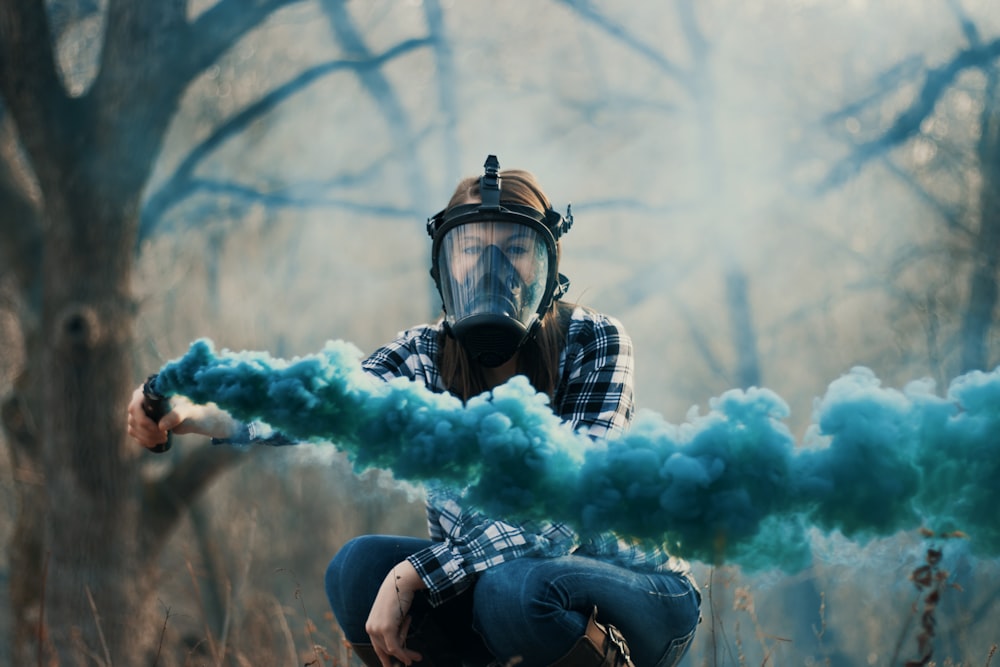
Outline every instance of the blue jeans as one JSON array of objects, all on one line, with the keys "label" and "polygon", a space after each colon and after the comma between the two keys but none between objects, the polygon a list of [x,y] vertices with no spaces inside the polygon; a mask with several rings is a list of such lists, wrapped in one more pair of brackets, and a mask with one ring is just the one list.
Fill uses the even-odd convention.
[{"label": "blue jeans", "polygon": [[[586,557],[570,555],[558,558],[521,558],[497,565],[480,574],[473,587],[437,607],[431,607],[423,595],[418,595],[411,610],[413,628],[420,628],[426,620],[443,629],[466,665],[484,665],[496,658],[503,664],[518,656],[522,667],[544,667],[563,657],[583,634],[594,606],[598,609],[598,621],[617,627],[627,640],[636,667],[675,667],[686,652],[699,621],[700,595],[685,577],[672,573],[641,573]],[[376,535],[359,537],[345,544],[328,566],[325,588],[335,616],[349,643],[370,643],[364,625],[380,584],[393,566],[408,556],[432,544],[429,540]]]}]

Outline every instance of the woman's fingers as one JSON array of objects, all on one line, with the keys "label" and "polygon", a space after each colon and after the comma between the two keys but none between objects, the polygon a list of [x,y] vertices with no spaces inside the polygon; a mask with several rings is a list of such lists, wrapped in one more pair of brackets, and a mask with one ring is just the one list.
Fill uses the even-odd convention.
[{"label": "woman's fingers", "polygon": [[372,644],[384,667],[399,667],[400,664],[409,666],[422,660],[422,655],[418,652],[405,647],[405,641],[412,620],[411,616],[406,616],[397,631],[375,636],[370,634]]},{"label": "woman's fingers", "polygon": [[156,422],[149,418],[142,407],[144,398],[141,386],[134,391],[127,410],[127,431],[130,436],[145,447],[151,448],[166,441],[167,437],[166,431],[159,428]]}]

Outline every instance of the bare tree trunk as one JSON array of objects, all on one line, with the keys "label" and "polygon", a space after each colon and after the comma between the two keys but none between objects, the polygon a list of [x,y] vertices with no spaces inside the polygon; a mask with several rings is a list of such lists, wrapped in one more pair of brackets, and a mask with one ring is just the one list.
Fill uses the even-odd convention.
[{"label": "bare tree trunk", "polygon": [[[139,503],[138,449],[127,447],[123,415],[132,371],[126,351],[132,345],[133,313],[128,283],[132,259],[132,238],[124,231],[137,220],[137,197],[105,189],[79,174],[38,174],[42,184],[59,183],[60,187],[45,186],[47,214],[62,223],[46,236],[43,265],[45,299],[41,323],[40,373],[42,457],[48,501],[45,539],[48,551],[45,594],[46,619],[55,652],[66,665],[83,651],[117,664],[138,664],[145,633],[136,616],[143,587],[138,553]],[[119,211],[107,204],[131,201]]]},{"label": "bare tree trunk", "polygon": [[982,115],[982,132],[978,147],[981,178],[979,230],[975,240],[969,294],[969,303],[962,322],[961,338],[962,342],[961,371],[986,370],[990,364],[988,342],[996,314],[998,299],[998,277],[1000,273],[1000,110],[997,105],[1000,100],[998,92],[1000,75],[994,67],[988,71],[989,80],[984,111]]},{"label": "bare tree trunk", "polygon": [[112,0],[106,4],[105,32],[98,75],[80,96],[70,96],[56,64],[47,4],[41,0],[0,1],[0,97],[15,123],[18,140],[34,178],[31,196],[13,179],[15,159],[0,153],[0,204],[12,202],[18,206],[0,211],[0,228],[11,243],[0,255],[16,278],[31,321],[21,326],[27,340],[27,376],[4,406],[4,425],[23,476],[19,483],[20,511],[11,558],[15,625],[14,664],[143,664],[142,655],[160,624],[147,621],[154,558],[180,515],[204,486],[234,458],[187,455],[164,479],[145,489],[138,474],[140,449],[126,440],[124,412],[131,381],[130,354],[135,313],[129,285],[137,233],[140,197],[181,94],[196,75],[287,0],[221,0],[190,23],[183,0],[132,1]]},{"label": "bare tree trunk", "polygon": [[728,270],[726,274],[727,299],[730,315],[732,339],[737,358],[736,369],[737,386],[744,388],[761,385],[761,374],[756,334],[752,319],[747,277],[742,268],[734,268]]}]

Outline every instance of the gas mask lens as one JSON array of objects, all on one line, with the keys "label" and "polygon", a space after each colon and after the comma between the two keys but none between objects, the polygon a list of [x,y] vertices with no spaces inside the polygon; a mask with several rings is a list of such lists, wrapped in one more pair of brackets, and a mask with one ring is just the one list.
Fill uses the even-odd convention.
[{"label": "gas mask lens", "polygon": [[453,325],[469,317],[484,315],[511,319],[527,327],[538,308],[544,295],[548,273],[549,254],[544,240],[535,229],[518,223],[477,221],[459,225],[446,232],[439,247],[438,263],[441,274],[441,289],[448,320]]}]

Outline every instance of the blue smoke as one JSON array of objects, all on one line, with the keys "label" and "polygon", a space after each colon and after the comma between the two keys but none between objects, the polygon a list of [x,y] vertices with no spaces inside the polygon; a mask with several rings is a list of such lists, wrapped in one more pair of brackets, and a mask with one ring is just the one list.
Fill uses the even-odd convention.
[{"label": "blue smoke", "polygon": [[973,372],[953,380],[944,398],[935,395],[931,382],[912,382],[901,391],[884,387],[870,370],[857,367],[833,382],[814,408],[813,422],[799,445],[783,421],[790,413],[784,400],[768,389],[731,390],[712,400],[706,414],[694,414],[677,426],[648,411],[639,411],[629,432],[615,440],[595,441],[570,429],[553,414],[546,398],[520,377],[466,403],[402,378],[383,383],[362,371],[360,350],[346,342],[329,342],[319,353],[285,361],[257,352],[215,352],[210,341],[201,340],[161,370],[155,388],[165,395],[182,394],[197,402],[213,401],[241,420],[260,419],[297,440],[334,443],[350,456],[357,470],[373,467],[390,469],[398,479],[416,482],[436,480],[464,489],[467,501],[496,516],[564,521],[584,534],[610,530],[636,541],[663,544],[677,555],[709,563],[732,562],[751,570],[777,568],[795,570],[809,563],[809,530],[817,529],[859,541],[925,526],[937,532],[962,531],[970,536],[972,552],[992,557],[1000,554],[1000,482],[1000,368],[990,373]]}]

